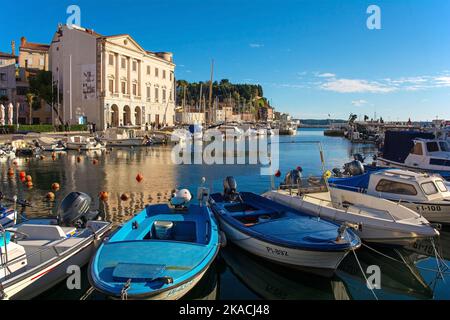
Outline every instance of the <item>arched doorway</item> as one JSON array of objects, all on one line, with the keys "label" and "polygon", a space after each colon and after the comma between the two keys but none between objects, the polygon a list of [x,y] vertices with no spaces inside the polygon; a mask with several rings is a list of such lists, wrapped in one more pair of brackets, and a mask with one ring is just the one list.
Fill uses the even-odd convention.
[{"label": "arched doorway", "polygon": [[125,126],[132,125],[131,120],[131,110],[129,106],[125,106],[124,108],[123,115],[123,125]]},{"label": "arched doorway", "polygon": [[112,105],[111,110],[111,121],[110,123],[112,127],[118,127],[119,125],[119,109],[117,105]]},{"label": "arched doorway", "polygon": [[135,125],[140,126],[142,123],[142,112],[140,107],[138,105],[135,109]]}]

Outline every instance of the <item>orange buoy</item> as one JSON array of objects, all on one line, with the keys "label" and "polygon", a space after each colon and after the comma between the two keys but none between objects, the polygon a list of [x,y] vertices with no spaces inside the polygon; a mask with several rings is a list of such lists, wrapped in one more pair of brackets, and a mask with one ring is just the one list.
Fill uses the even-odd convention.
[{"label": "orange buoy", "polygon": [[121,195],[121,200],[124,201],[128,201],[129,199],[129,198],[128,194],[125,193]]},{"label": "orange buoy", "polygon": [[13,168],[9,168],[8,173],[8,174],[10,177],[14,176],[14,169]]},{"label": "orange buoy", "polygon": [[137,182],[140,183],[142,182],[144,178],[142,174],[139,173],[136,177]]},{"label": "orange buoy", "polygon": [[79,155],[77,158],[77,162],[80,163],[82,159]]},{"label": "orange buoy", "polygon": [[60,187],[59,183],[55,183],[57,182],[53,183],[51,187],[53,191],[59,191]]},{"label": "orange buoy", "polygon": [[280,176],[281,178],[281,171],[279,170],[275,173],[275,177],[279,178]]},{"label": "orange buoy", "polygon": [[104,191],[103,191],[99,193],[99,197],[101,201],[107,201],[109,196],[108,192]]},{"label": "orange buoy", "polygon": [[96,165],[100,162],[96,159],[95,159],[92,161],[93,165]]},{"label": "orange buoy", "polygon": [[52,192],[48,192],[46,195],[46,199],[51,200],[49,201],[53,201],[55,198],[55,194]]},{"label": "orange buoy", "polygon": [[29,175],[26,176],[26,181],[31,182],[32,182],[33,178],[32,180],[32,177]]},{"label": "orange buoy", "polygon": [[33,185],[32,181],[28,181],[26,184],[29,189],[30,189],[34,186]]},{"label": "orange buoy", "polygon": [[19,177],[22,179],[24,179],[26,176],[26,172],[22,171],[19,173]]}]

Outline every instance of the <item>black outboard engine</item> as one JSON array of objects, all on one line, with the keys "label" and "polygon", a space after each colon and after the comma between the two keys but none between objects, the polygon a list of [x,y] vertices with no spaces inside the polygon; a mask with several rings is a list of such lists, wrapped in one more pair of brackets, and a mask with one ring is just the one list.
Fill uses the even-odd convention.
[{"label": "black outboard engine", "polygon": [[239,199],[240,197],[238,192],[237,191],[237,183],[235,179],[235,178],[230,176],[225,179],[223,184],[224,188],[224,196],[225,200],[230,201],[235,201]]},{"label": "black outboard engine", "polygon": [[339,178],[343,177],[343,175],[340,169],[338,168],[334,168],[332,171],[334,175],[334,176]]},{"label": "black outboard engine", "polygon": [[361,154],[355,154],[354,156],[354,160],[358,161],[362,163],[364,163],[365,159]]},{"label": "black outboard engine", "polygon": [[365,169],[363,164],[361,161],[355,160],[351,162],[344,165],[344,174],[348,175],[353,176],[361,175],[365,173]]},{"label": "black outboard engine", "polygon": [[80,228],[84,228],[88,221],[97,219],[100,213],[96,212],[90,212],[90,207],[92,200],[90,196],[84,193],[80,192],[72,192],[66,196],[59,206],[57,214],[58,218],[58,224],[64,226],[70,226]]}]

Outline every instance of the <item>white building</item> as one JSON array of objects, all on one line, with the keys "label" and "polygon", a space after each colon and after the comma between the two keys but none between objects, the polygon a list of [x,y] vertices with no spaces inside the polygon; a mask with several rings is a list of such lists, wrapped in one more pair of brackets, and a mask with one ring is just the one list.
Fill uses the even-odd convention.
[{"label": "white building", "polygon": [[175,116],[174,90],[175,86],[173,55],[165,52],[155,53],[145,50],[128,34],[112,36],[103,36],[91,30],[78,27],[59,26],[52,41],[50,51],[50,63],[54,78],[58,80],[62,99],[59,110],[64,122],[75,124],[91,122],[96,124],[98,129],[103,129],[107,127],[130,126],[144,127],[146,123],[158,125],[173,125]]},{"label": "white building", "polygon": [[10,102],[15,101],[16,95],[16,69],[17,57],[13,54],[6,53],[0,52],[0,98],[5,99]]}]

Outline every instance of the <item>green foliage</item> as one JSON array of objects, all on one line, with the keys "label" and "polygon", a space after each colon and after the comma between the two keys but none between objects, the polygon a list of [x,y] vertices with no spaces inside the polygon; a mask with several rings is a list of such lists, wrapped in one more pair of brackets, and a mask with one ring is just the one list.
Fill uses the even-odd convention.
[{"label": "green foliage", "polygon": [[[223,102],[231,97],[237,104],[244,104],[252,102],[257,97],[263,97],[263,89],[261,85],[247,84],[233,84],[227,79],[223,79],[219,82],[213,82],[213,97],[219,99],[219,102]],[[191,105],[197,105],[200,101],[200,90],[202,90],[202,95],[208,102],[209,94],[209,81],[206,82],[190,83],[185,80],[177,80],[177,100],[179,105],[183,101],[184,95],[184,88],[186,88],[186,104]],[[267,104],[267,99],[263,98],[256,101],[258,106]]]},{"label": "green foliage", "polygon": [[30,93],[34,94],[37,98],[45,101],[46,103],[51,104],[52,100],[57,98],[55,94],[56,90],[52,91],[52,73],[49,71],[38,71],[37,74],[29,79],[30,88],[29,89]]},{"label": "green foliage", "polygon": [[[20,125],[18,131],[15,125],[13,126],[4,126],[0,128],[5,129],[6,132],[13,134],[11,133],[24,132],[29,132],[42,133],[60,131],[65,131],[64,127],[60,128],[56,128],[51,125]],[[71,132],[80,131],[87,131],[87,125],[72,125],[70,126],[70,130]]]}]

